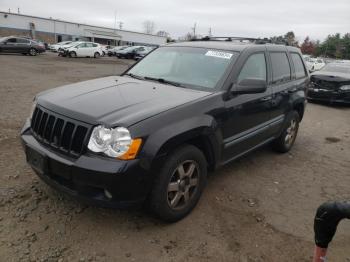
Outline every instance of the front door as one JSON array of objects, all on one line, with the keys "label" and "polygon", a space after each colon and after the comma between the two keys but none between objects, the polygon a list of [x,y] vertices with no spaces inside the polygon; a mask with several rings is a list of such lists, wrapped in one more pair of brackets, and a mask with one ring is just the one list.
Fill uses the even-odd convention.
[{"label": "front door", "polygon": [[7,42],[4,42],[2,46],[2,50],[5,52],[16,52],[17,40],[16,38],[10,38],[5,41]]},{"label": "front door", "polygon": [[[227,101],[225,103],[227,114],[226,119],[223,124],[223,136],[224,140],[223,149],[223,163],[231,160],[243,153],[266,141],[267,137],[267,129],[269,124],[272,93],[271,88],[267,88],[265,92],[261,93],[236,95]],[[259,52],[252,52],[245,55],[245,60],[241,69],[235,82],[238,83],[244,79],[259,79],[268,82],[266,50],[264,47],[261,47]]]}]

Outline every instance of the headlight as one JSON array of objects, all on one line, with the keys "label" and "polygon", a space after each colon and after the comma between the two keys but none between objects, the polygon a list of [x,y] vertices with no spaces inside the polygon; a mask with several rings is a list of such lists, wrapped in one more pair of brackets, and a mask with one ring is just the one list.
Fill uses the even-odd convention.
[{"label": "headlight", "polygon": [[136,139],[132,139],[130,133],[126,128],[122,127],[118,127],[113,129],[109,129],[102,126],[98,126],[93,129],[88,145],[88,147],[91,151],[99,153],[103,153],[108,156],[126,160],[135,158],[138,152],[141,145],[142,140],[140,138]]},{"label": "headlight", "polygon": [[34,99],[31,109],[29,117],[30,121],[32,119],[35,109],[37,105],[37,103],[36,99]]},{"label": "headlight", "polygon": [[350,85],[344,85],[340,87],[340,90],[346,91],[350,90]]}]

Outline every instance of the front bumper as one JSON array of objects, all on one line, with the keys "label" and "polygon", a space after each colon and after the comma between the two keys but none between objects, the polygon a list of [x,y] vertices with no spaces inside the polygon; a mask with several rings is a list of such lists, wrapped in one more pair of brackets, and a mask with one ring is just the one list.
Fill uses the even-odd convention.
[{"label": "front bumper", "polygon": [[124,161],[86,153],[77,158],[69,157],[55,151],[46,147],[35,139],[31,134],[29,125],[29,121],[27,121],[21,132],[21,139],[26,155],[27,161],[39,177],[48,184],[54,188],[78,199],[86,203],[91,204],[108,207],[122,208],[142,203],[146,198],[151,186],[151,181],[150,172],[143,168],[139,159],[128,161]]},{"label": "front bumper", "polygon": [[311,100],[323,101],[333,103],[339,103],[350,104],[350,92],[348,91],[338,91],[323,89],[311,88],[308,90],[307,97],[310,101]]}]

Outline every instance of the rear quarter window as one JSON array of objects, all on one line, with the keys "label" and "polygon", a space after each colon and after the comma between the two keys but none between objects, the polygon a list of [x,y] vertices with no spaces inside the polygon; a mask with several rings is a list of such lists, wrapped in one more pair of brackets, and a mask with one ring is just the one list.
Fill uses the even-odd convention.
[{"label": "rear quarter window", "polygon": [[273,83],[279,83],[291,80],[291,70],[288,58],[286,52],[271,52],[270,54],[272,67],[273,79]]},{"label": "rear quarter window", "polygon": [[296,78],[301,78],[306,76],[306,71],[303,63],[301,58],[299,54],[295,53],[291,53],[291,57],[294,65],[295,70]]}]

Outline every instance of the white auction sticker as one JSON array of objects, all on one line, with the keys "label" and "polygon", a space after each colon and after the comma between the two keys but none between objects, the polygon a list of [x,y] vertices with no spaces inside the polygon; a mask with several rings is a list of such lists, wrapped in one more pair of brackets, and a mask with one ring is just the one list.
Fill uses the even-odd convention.
[{"label": "white auction sticker", "polygon": [[206,51],[208,52],[204,55],[209,56],[210,56],[226,59],[231,59],[231,58],[233,54],[231,53],[223,52],[219,51],[215,51],[211,50],[210,51]]}]

